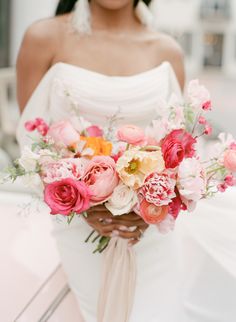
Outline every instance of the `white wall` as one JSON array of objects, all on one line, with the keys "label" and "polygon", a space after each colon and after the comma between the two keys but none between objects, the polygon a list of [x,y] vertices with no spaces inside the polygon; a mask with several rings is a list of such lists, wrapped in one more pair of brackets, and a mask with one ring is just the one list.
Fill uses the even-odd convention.
[{"label": "white wall", "polygon": [[54,12],[58,0],[12,0],[11,26],[11,35],[10,50],[11,54],[10,59],[11,64],[14,65],[16,60],[16,58],[22,38],[25,31],[28,26],[33,22],[39,19],[51,16]]}]

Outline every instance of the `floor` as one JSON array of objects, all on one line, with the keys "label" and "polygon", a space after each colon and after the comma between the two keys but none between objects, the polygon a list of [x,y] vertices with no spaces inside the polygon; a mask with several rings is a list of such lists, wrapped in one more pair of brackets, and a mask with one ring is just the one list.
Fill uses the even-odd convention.
[{"label": "floor", "polygon": [[[50,218],[45,208],[34,199],[27,194],[18,192],[0,191],[0,213],[1,217],[0,236],[0,253],[1,263],[0,272],[1,276],[0,287],[0,303],[1,321],[8,322],[36,322],[40,321],[59,322],[80,322],[77,304],[67,285],[66,278],[62,269],[60,266],[60,262],[55,243],[51,235],[52,228]],[[33,213],[29,214],[30,205],[36,210]]]}]

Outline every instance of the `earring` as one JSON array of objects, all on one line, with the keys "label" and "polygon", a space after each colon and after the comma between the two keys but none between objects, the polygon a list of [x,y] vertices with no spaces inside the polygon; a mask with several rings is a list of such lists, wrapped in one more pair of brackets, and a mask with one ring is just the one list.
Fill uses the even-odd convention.
[{"label": "earring", "polygon": [[143,2],[145,1],[140,0],[139,1],[135,9],[135,13],[140,22],[144,25],[151,28],[153,26],[154,22],[154,18],[152,13],[148,6]]},{"label": "earring", "polygon": [[89,0],[78,0],[75,6],[75,9],[72,16],[72,24],[74,29],[81,34],[90,34],[91,32],[91,14],[90,9]]}]

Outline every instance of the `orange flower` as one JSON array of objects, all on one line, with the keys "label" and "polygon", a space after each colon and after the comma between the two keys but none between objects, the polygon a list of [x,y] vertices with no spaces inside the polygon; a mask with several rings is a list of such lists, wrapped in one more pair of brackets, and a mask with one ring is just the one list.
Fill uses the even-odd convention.
[{"label": "orange flower", "polygon": [[81,136],[80,139],[87,142],[85,148],[91,148],[94,152],[93,156],[101,155],[106,156],[110,156],[112,151],[112,143],[103,139],[104,138],[98,137],[87,137]]}]

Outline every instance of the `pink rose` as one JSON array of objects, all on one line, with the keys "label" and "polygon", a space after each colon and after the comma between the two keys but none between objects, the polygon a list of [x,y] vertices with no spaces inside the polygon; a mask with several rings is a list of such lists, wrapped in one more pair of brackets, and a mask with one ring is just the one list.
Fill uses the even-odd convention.
[{"label": "pink rose", "polygon": [[116,172],[116,163],[111,157],[107,156],[96,156],[90,161],[85,169],[85,174],[84,172],[83,180],[87,185],[90,189],[92,195],[90,200],[93,204],[97,204],[105,202],[109,198],[113,192],[114,188],[119,184],[119,178]]},{"label": "pink rose", "polygon": [[158,206],[168,205],[171,201],[176,195],[174,190],[175,190],[176,181],[166,174],[164,174],[152,173],[152,174],[148,176],[145,180],[144,184],[140,190],[140,192],[139,192],[148,202]]},{"label": "pink rose", "polygon": [[144,198],[140,204],[140,215],[147,224],[157,224],[161,222],[165,219],[168,214],[168,206],[157,206],[153,204],[148,202],[147,202]]},{"label": "pink rose", "polygon": [[69,178],[56,181],[47,185],[44,192],[44,200],[47,205],[51,208],[51,214],[54,215],[59,214],[63,215],[68,216],[73,212],[79,214],[85,211],[89,208],[90,193],[89,189],[85,183]]},{"label": "pink rose", "polygon": [[185,157],[193,157],[195,153],[194,144],[196,143],[196,139],[193,138],[189,133],[182,129],[177,129],[179,130],[174,130],[166,136],[162,142],[162,151],[165,162],[166,169],[167,168],[174,168],[178,166],[182,161]]},{"label": "pink rose", "polygon": [[129,144],[136,145],[143,145],[145,142],[145,135],[144,131],[140,128],[134,125],[124,125],[118,130],[117,135],[118,139]]},{"label": "pink rose", "polygon": [[93,137],[102,137],[103,135],[103,130],[99,127],[95,125],[94,125],[92,126],[91,126],[87,128],[86,129],[86,130],[88,134],[88,136]]},{"label": "pink rose", "polygon": [[80,136],[78,133],[68,121],[61,121],[51,125],[49,129],[48,134],[55,142],[56,143],[60,143],[66,146],[70,146],[79,141],[80,140]]},{"label": "pink rose", "polygon": [[236,150],[228,149],[230,150],[227,150],[224,154],[224,164],[225,168],[232,172],[236,172]]}]

